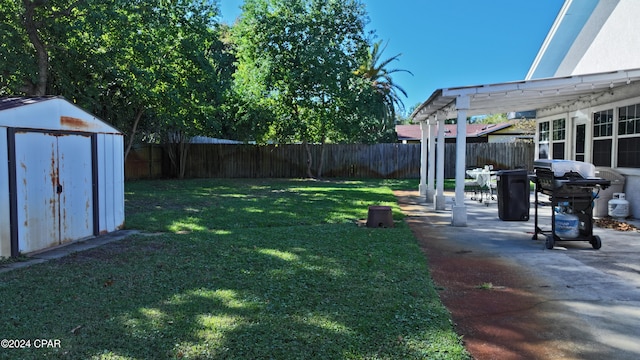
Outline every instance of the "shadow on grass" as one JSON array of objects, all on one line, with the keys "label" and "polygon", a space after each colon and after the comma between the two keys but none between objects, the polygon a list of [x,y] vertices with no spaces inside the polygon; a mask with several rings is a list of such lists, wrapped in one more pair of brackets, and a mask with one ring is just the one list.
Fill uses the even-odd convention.
[{"label": "shadow on grass", "polygon": [[[150,231],[196,231],[237,228],[307,225],[325,223],[344,223],[366,218],[369,205],[396,205],[395,198],[388,187],[381,187],[380,182],[366,181],[353,181],[331,182],[308,180],[271,180],[267,181],[258,179],[228,180],[210,180],[168,181],[136,182],[127,184],[126,223],[128,228]],[[401,219],[401,212],[395,207],[394,218]]]},{"label": "shadow on grass", "polygon": [[[212,237],[206,234],[143,236],[89,251],[9,275],[3,284],[14,290],[2,296],[9,306],[3,307],[3,323],[12,323],[4,335],[17,338],[38,337],[61,339],[62,349],[16,350],[16,358],[40,358],[45,355],[65,354],[77,358],[121,356],[135,358],[324,358],[421,358],[447,354],[453,358],[462,358],[456,337],[451,331],[447,313],[438,302],[433,287],[425,277],[424,261],[405,235],[408,229],[354,229],[351,224],[283,228],[275,238],[266,231],[241,229],[227,235]],[[42,281],[40,288],[34,291],[31,281]]]},{"label": "shadow on grass", "polygon": [[[182,220],[190,229],[187,233],[177,232],[154,235],[141,235],[26,269],[5,274],[0,280],[0,323],[6,324],[3,336],[7,338],[38,338],[59,339],[62,347],[50,349],[20,349],[2,354],[17,359],[50,357],[71,358],[223,358],[236,359],[259,358],[293,359],[366,358],[433,358],[464,359],[466,355],[428,276],[426,264],[408,227],[402,223],[392,229],[359,228],[345,219],[366,215],[366,209],[352,209],[354,204],[387,201],[390,191],[383,189],[357,189],[364,184],[341,184],[337,189],[330,183],[292,185],[290,181],[261,183],[257,180],[240,184],[234,189],[218,185],[208,189],[201,183],[182,188],[170,182],[159,185],[175,187],[160,197],[153,188],[129,198],[128,209],[139,207],[139,223],[154,216],[160,219],[146,230],[167,229]],[[248,203],[258,209],[284,198],[280,213],[266,212],[264,221],[247,225],[255,212],[246,210]],[[194,216],[178,218],[170,206],[200,210]],[[218,201],[235,211],[230,215],[212,210],[209,201]],[[225,196],[235,200],[226,203]]]}]

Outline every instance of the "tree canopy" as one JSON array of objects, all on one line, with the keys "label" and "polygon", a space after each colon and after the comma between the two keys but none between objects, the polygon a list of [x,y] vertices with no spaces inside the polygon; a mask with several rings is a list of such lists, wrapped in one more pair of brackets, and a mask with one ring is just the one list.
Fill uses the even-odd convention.
[{"label": "tree canopy", "polygon": [[230,137],[246,141],[291,143],[360,142],[393,141],[394,108],[402,104],[399,95],[405,92],[392,81],[388,64],[398,59],[398,55],[382,61],[380,43],[372,44],[364,29],[367,21],[366,7],[358,0],[246,0],[239,21],[231,26],[220,24],[218,3],[214,0],[167,0],[145,1],[117,0],[0,0],[0,15],[5,19],[0,25],[0,96],[16,96],[61,95],[122,130],[128,136],[127,149],[136,142],[156,142],[166,144],[178,170],[188,148],[188,139],[195,135]]},{"label": "tree canopy", "polygon": [[364,6],[353,0],[334,1],[322,0],[246,0],[242,16],[233,29],[238,67],[236,82],[240,91],[262,103],[270,105],[277,115],[265,136],[280,142],[311,142],[322,143],[328,140],[335,141],[344,140],[335,125],[354,111],[350,96],[355,86],[353,71],[367,48],[364,32]]}]

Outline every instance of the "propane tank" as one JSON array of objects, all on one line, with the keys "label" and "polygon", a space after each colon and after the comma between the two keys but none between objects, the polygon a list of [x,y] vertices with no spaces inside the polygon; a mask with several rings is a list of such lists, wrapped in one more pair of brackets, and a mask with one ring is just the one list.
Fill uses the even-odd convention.
[{"label": "propane tank", "polygon": [[626,219],[629,215],[629,202],[625,198],[625,193],[613,193],[612,199],[608,201],[608,215],[616,219],[621,220]]},{"label": "propane tank", "polygon": [[560,210],[555,216],[555,234],[562,238],[577,238],[579,235],[579,220],[578,216],[567,212],[566,208]]}]

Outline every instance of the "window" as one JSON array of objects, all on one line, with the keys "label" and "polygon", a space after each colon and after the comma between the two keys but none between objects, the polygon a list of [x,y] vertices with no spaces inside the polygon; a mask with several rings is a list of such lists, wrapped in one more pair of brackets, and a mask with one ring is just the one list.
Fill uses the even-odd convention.
[{"label": "window", "polygon": [[538,125],[538,157],[541,159],[565,159],[566,135],[566,120],[562,118],[550,121],[540,122]]},{"label": "window", "polygon": [[540,122],[539,125],[539,134],[538,141],[539,145],[538,152],[538,159],[549,159],[549,122]]},{"label": "window", "polygon": [[553,120],[553,134],[552,138],[554,141],[561,140],[565,140],[566,133],[566,129],[565,128],[566,124],[565,119],[556,119],[558,120]]},{"label": "window", "polygon": [[612,139],[606,139],[602,140],[594,140],[593,145],[593,165],[598,166],[611,167],[611,153]]},{"label": "window", "polygon": [[564,143],[553,143],[552,152],[552,158],[555,159],[565,159],[565,148]]},{"label": "window", "polygon": [[617,166],[622,167],[631,167],[640,168],[640,104],[635,104],[618,108],[618,133]]},{"label": "window", "polygon": [[599,137],[613,136],[613,110],[604,110],[606,111],[595,112],[593,116],[594,122],[593,136],[596,138]]},{"label": "window", "polygon": [[600,166],[611,167],[612,165],[613,123],[613,109],[605,110],[604,111],[594,112],[593,117],[593,164],[596,166]]},{"label": "window", "polygon": [[539,142],[548,142],[549,140],[549,122],[541,122],[539,125]]},{"label": "window", "polygon": [[566,126],[566,122],[564,118],[560,119],[552,120],[551,137],[552,143],[551,147],[553,159],[565,159],[565,148]]},{"label": "window", "polygon": [[623,138],[619,139],[618,144],[618,166],[623,167],[631,167],[640,168],[640,139],[636,137],[634,138]]},{"label": "window", "polygon": [[640,134],[640,104],[636,105],[632,105],[619,108],[618,129],[618,135],[625,135]]}]

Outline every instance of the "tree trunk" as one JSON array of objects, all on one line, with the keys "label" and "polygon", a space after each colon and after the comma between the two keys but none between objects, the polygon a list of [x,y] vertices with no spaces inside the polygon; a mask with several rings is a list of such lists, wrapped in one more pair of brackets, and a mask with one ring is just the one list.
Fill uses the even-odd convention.
[{"label": "tree trunk", "polygon": [[44,5],[46,1],[42,0],[22,0],[25,8],[24,21],[25,30],[31,43],[34,47],[36,51],[38,70],[38,76],[37,83],[33,84],[30,80],[27,81],[26,88],[27,95],[34,96],[42,96],[46,94],[47,83],[48,79],[49,62],[48,53],[45,45],[38,33],[38,26],[35,20],[35,11],[37,7]]},{"label": "tree trunk", "polygon": [[136,114],[132,128],[130,135],[129,133],[129,138],[127,146],[125,152],[124,156],[125,162],[126,164],[126,160],[134,142],[135,136],[136,130],[137,132],[137,127],[144,112],[145,108],[141,107]]},{"label": "tree trunk", "polygon": [[317,178],[320,179],[322,178],[322,173],[324,164],[325,152],[326,148],[325,145],[326,145],[324,140],[321,144],[321,149],[319,162],[317,170]]},{"label": "tree trunk", "polygon": [[172,170],[175,170],[177,174],[180,170],[176,170],[176,163],[177,165],[176,156],[176,152],[171,143],[166,143],[165,145],[164,143],[164,148],[170,160],[172,166]]},{"label": "tree trunk", "polygon": [[320,127],[321,142],[320,157],[317,169],[317,175],[318,179],[322,179],[322,173],[324,164],[325,146],[327,138],[326,133],[327,132],[326,127],[326,122],[325,120],[327,115],[326,112],[326,98],[325,94],[321,94],[322,104],[322,118],[320,123],[321,129]]},{"label": "tree trunk", "polygon": [[306,150],[307,156],[307,176],[310,178],[314,178],[312,171],[312,158],[311,145],[306,141],[304,141],[304,145]]},{"label": "tree trunk", "polygon": [[186,135],[180,131],[175,131],[177,132],[168,133],[165,143],[165,149],[170,159],[173,168],[176,172],[176,174],[179,179],[183,179],[186,171],[186,162],[189,146]]},{"label": "tree trunk", "polygon": [[179,179],[184,179],[185,174],[187,161],[186,162],[189,146],[190,148],[190,143],[185,141],[185,137],[183,136],[181,137],[180,152],[179,177]]},{"label": "tree trunk", "polygon": [[179,161],[178,155],[178,151],[176,148],[176,134],[168,134],[167,139],[164,145],[165,150],[168,155],[173,169],[178,177],[180,176]]}]

